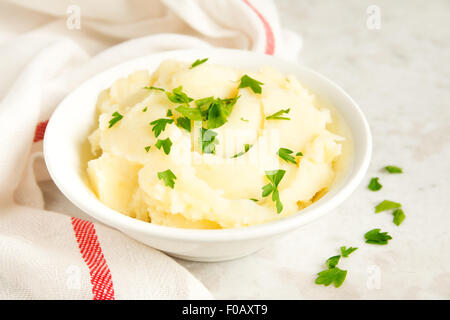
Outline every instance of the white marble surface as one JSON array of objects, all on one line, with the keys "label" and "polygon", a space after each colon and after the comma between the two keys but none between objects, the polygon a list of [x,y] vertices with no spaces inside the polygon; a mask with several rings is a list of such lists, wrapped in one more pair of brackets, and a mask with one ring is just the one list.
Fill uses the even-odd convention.
[{"label": "white marble surface", "polygon": [[[421,1],[395,0],[358,0],[334,1],[276,0],[284,26],[302,34],[304,41],[304,48],[299,61],[336,81],[359,103],[370,123],[374,139],[374,153],[369,172],[363,184],[342,206],[322,219],[297,230],[255,254],[235,261],[218,263],[199,263],[179,261],[209,288],[216,298],[273,299],[380,299],[426,298],[449,299],[450,295],[450,30],[450,4],[448,0]],[[315,274],[323,269],[324,260],[335,254],[341,245],[358,246],[358,250],[339,264],[341,268],[348,270],[347,279],[340,289],[314,285]],[[393,225],[391,213],[374,214],[374,205],[385,199],[402,202],[407,217],[400,227]],[[389,232],[393,238],[387,246],[366,245],[362,238],[365,232],[376,227]],[[381,30],[368,30],[366,26],[366,8],[374,4],[381,8]],[[67,206],[56,199],[61,197],[51,182],[41,184],[50,210],[58,210],[58,206]],[[372,176],[379,176],[384,188],[377,192],[370,192],[366,186]],[[404,168],[403,175],[390,175],[379,170],[390,163]],[[78,216],[82,215],[75,207],[67,213]]]}]

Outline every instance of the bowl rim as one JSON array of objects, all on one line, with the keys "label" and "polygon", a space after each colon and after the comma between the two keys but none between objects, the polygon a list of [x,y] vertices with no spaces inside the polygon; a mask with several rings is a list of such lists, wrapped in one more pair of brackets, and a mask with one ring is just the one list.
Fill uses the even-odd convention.
[{"label": "bowl rim", "polygon": [[[369,125],[362,111],[353,99],[337,84],[321,74],[307,67],[276,57],[244,50],[217,48],[202,49],[171,50],[160,53],[152,54],[129,60],[107,69],[86,80],[79,86],[68,94],[58,105],[52,114],[47,125],[43,143],[44,157],[48,171],[52,179],[59,189],[72,203],[90,216],[101,222],[114,227],[126,233],[134,232],[164,239],[207,242],[239,241],[245,239],[253,239],[276,235],[295,228],[315,220],[339,206],[357,187],[364,177],[369,166],[372,152],[372,139]],[[58,133],[54,127],[62,108],[73,95],[100,77],[117,69],[121,69],[140,60],[144,61],[151,58],[161,58],[165,56],[187,56],[195,54],[202,56],[210,56],[228,54],[250,56],[256,59],[269,60],[290,64],[303,71],[310,73],[328,86],[332,87],[349,102],[363,129],[359,134],[363,136],[362,160],[357,168],[353,168],[352,174],[348,181],[331,197],[324,197],[306,208],[281,219],[276,220],[257,225],[237,228],[223,229],[187,229],[158,225],[127,216],[104,205],[99,199],[92,197],[95,201],[88,201],[70,190],[69,184],[60,179],[53,163],[52,152],[56,152],[52,149],[53,137]],[[338,113],[340,108],[336,107]]]}]

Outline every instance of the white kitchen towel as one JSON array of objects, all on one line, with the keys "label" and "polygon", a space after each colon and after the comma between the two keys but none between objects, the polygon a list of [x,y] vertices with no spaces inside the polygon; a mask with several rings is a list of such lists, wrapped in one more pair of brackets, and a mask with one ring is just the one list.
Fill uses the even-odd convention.
[{"label": "white kitchen towel", "polygon": [[68,216],[62,209],[60,213],[45,210],[45,204],[37,182],[49,178],[42,160],[42,142],[48,118],[61,99],[87,78],[109,67],[135,57],[168,50],[217,46],[250,50],[295,60],[301,47],[301,39],[294,33],[281,29],[275,5],[272,0],[98,0],[42,0],[38,1],[9,0],[0,2],[0,61],[2,74],[0,84],[0,299],[194,299],[213,298],[207,289],[186,270],[169,257],[126,236],[115,230],[100,224]]}]

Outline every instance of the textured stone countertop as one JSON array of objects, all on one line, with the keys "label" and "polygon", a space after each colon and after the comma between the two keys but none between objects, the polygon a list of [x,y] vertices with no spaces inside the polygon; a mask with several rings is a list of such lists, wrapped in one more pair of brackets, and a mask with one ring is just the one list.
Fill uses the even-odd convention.
[{"label": "textured stone countertop", "polygon": [[[356,191],[334,212],[289,234],[253,255],[235,261],[216,263],[200,263],[177,260],[194,274],[217,298],[226,299],[411,299],[450,299],[450,42],[450,2],[446,0],[425,1],[359,0],[334,1],[276,0],[284,26],[303,35],[303,50],[299,58],[300,63],[318,71],[336,82],[348,92],[361,107],[370,124],[374,140],[373,158],[366,178]],[[317,286],[314,282],[316,273],[322,270],[326,259],[336,254],[341,245],[360,247],[350,257],[341,261],[339,266],[348,271],[347,279],[340,288]],[[399,228],[392,221],[392,214],[385,212],[374,215],[374,205],[385,199],[401,202],[407,217]],[[387,232],[394,238],[385,246],[364,244],[363,234],[376,226]],[[368,29],[366,23],[368,16],[366,11],[369,5],[378,5],[381,14],[380,29]],[[370,178],[377,176],[384,187],[376,193],[366,189]],[[380,170],[387,165],[399,165],[405,170],[401,175],[390,175]],[[51,183],[43,183],[42,187],[47,201],[51,203],[55,190]]]}]

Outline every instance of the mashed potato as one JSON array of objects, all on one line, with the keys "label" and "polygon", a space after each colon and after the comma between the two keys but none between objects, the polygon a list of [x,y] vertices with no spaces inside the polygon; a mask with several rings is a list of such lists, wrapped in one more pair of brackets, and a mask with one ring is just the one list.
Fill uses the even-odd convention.
[{"label": "mashed potato", "polygon": [[335,178],[334,163],[341,153],[343,138],[327,130],[332,121],[330,110],[316,106],[314,97],[292,76],[287,77],[270,68],[265,68],[256,74],[206,62],[194,67],[189,63],[167,60],[151,75],[146,71],[137,71],[126,78],[115,81],[111,87],[100,94],[97,103],[99,115],[98,128],[90,135],[89,139],[95,159],[88,162],[87,173],[93,189],[101,201],[109,207],[129,216],[161,225],[185,228],[231,228],[255,225],[285,217],[309,205],[325,193]]}]

